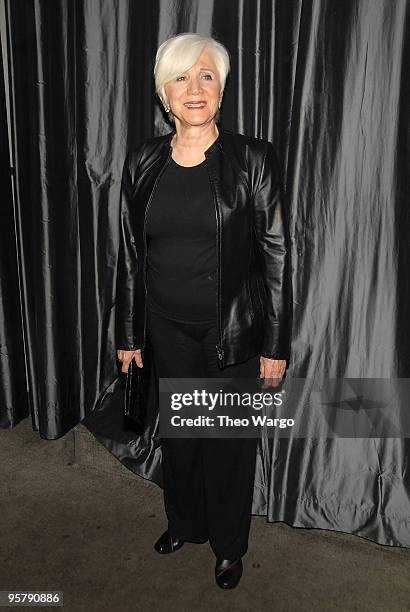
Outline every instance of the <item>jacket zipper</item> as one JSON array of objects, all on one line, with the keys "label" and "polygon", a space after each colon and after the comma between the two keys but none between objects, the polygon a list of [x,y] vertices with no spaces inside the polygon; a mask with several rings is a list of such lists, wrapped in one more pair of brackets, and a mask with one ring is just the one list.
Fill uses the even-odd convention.
[{"label": "jacket zipper", "polygon": [[216,345],[216,350],[219,362],[223,367],[224,353],[222,346],[221,329],[221,301],[220,278],[220,258],[219,254],[220,246],[219,234],[220,222],[218,215],[217,199],[212,179],[210,181],[211,187],[213,194],[215,212],[216,220],[216,242],[217,264],[217,330],[218,340],[219,344]]},{"label": "jacket zipper", "polygon": [[250,287],[249,276],[246,282],[248,294],[248,299],[249,301],[251,318],[254,320],[255,320],[255,311],[253,303],[252,293]]},{"label": "jacket zipper", "polygon": [[155,190],[160,178],[165,170],[169,162],[172,152],[171,146],[167,158],[163,167],[159,173],[154,184],[152,191],[145,210],[144,217],[143,229],[144,251],[144,270],[143,274],[144,280],[145,298],[144,317],[143,340],[141,350],[143,351],[145,349],[146,341],[146,330],[147,308],[147,285],[146,281],[147,259],[147,252],[146,229],[146,222],[148,210],[150,206]]}]

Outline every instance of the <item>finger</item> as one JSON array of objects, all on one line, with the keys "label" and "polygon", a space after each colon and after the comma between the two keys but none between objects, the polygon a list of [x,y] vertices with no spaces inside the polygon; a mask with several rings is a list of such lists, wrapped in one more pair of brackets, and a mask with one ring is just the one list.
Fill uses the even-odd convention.
[{"label": "finger", "polygon": [[270,388],[275,385],[272,384],[272,380],[274,380],[274,379],[266,377],[263,380],[262,387],[263,389],[267,389]]},{"label": "finger", "polygon": [[260,378],[264,378],[264,362],[262,356],[260,359]]},{"label": "finger", "polygon": [[265,377],[270,380],[276,380],[280,381],[282,379],[283,375],[281,372],[274,372]]},{"label": "finger", "polygon": [[264,368],[264,379],[281,379],[283,375],[285,369],[283,363],[273,362],[265,361]]},{"label": "finger", "polygon": [[265,368],[265,371],[266,377],[273,378],[282,376],[285,369],[282,365],[276,365],[276,364],[269,367]]},{"label": "finger", "polygon": [[134,353],[134,359],[138,367],[141,368],[143,367],[143,361],[141,357],[141,351],[139,350]]},{"label": "finger", "polygon": [[281,381],[281,379],[277,377],[267,377],[263,379],[265,380],[264,381],[262,386],[265,390],[265,388],[275,388],[279,386]]},{"label": "finger", "polygon": [[128,373],[129,365],[130,365],[130,361],[123,361],[121,371],[125,373]]}]

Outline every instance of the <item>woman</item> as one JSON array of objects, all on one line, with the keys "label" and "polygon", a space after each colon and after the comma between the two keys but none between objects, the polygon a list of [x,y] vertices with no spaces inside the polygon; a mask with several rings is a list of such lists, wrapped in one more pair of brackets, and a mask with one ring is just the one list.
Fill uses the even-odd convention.
[{"label": "woman", "polygon": [[[230,65],[228,51],[217,40],[185,32],[169,39],[158,48],[154,72],[157,93],[176,126],[168,135],[148,139],[127,155],[124,165],[121,192],[121,236],[118,262],[116,316],[118,358],[125,373],[132,359],[142,368],[148,346],[151,351],[158,377],[230,377],[282,379],[289,356],[290,285],[288,236],[277,158],[270,142],[221,129],[216,122]],[[252,507],[257,439],[161,439],[165,511],[169,526],[154,545],[160,554],[173,553],[186,542],[209,542],[216,556],[215,577],[220,588],[234,588],[238,583],[243,572],[242,557],[247,551]]]}]

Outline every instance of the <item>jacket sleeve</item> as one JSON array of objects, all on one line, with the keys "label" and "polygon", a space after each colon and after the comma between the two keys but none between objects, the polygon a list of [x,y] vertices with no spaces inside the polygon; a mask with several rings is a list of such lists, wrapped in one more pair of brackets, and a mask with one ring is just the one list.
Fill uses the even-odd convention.
[{"label": "jacket sleeve", "polygon": [[292,317],[291,308],[291,287],[290,240],[284,191],[280,176],[279,163],[273,146],[270,142],[266,142],[266,148],[256,185],[253,199],[254,207],[254,230],[262,266],[262,273],[265,292],[265,318],[261,351],[261,355],[269,358],[290,360],[291,322]]},{"label": "jacket sleeve", "polygon": [[120,194],[119,219],[119,245],[117,265],[116,300],[115,328],[116,342],[116,349],[134,350],[140,347],[135,345],[134,332],[134,312],[136,301],[136,292],[137,284],[136,279],[139,265],[133,229],[132,193],[133,187],[130,169],[130,152],[125,159],[123,167]]}]

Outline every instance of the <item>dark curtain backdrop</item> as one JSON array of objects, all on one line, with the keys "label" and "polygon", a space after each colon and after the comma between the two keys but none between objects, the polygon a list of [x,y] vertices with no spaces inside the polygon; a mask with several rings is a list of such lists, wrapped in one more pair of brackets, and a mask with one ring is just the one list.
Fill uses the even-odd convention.
[{"label": "dark curtain backdrop", "polygon": [[[281,162],[291,221],[294,312],[290,376],[370,378],[408,377],[410,368],[409,273],[409,78],[408,3],[404,0],[19,0],[7,0],[6,7],[10,26],[12,102],[17,197],[13,208],[8,164],[3,92],[0,112],[2,190],[1,259],[1,426],[12,427],[29,414],[42,439],[57,439],[81,421],[130,470],[161,485],[161,454],[154,403],[150,404],[146,433],[139,438],[121,429],[122,380],[116,360],[114,334],[117,226],[121,172],[126,152],[143,138],[171,130],[155,96],[152,70],[157,46],[170,35],[190,31],[214,36],[226,45],[233,60],[222,107],[221,127],[272,140]],[[313,428],[311,437],[259,441],[253,513],[300,527],[317,527],[351,532],[384,544],[410,546],[410,505],[409,442],[406,438],[315,439]]]}]

